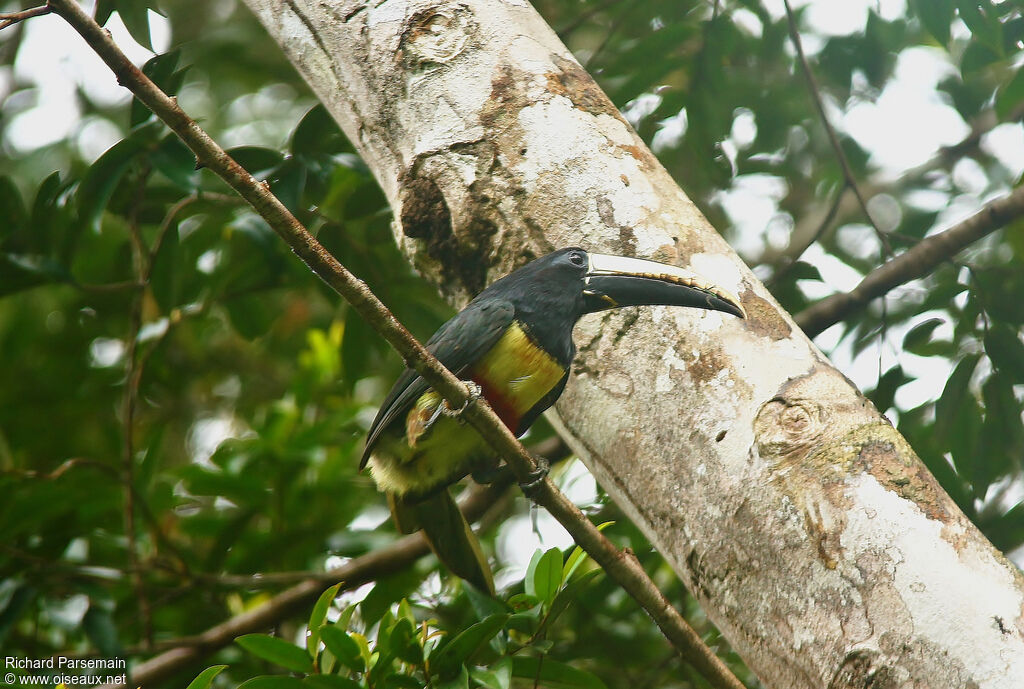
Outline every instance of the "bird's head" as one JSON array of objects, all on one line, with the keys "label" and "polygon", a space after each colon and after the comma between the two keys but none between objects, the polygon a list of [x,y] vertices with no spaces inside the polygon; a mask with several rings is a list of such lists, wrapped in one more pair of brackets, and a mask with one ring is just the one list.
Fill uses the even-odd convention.
[{"label": "bird's head", "polygon": [[697,274],[675,266],[644,259],[593,253],[577,247],[570,247],[551,253],[528,264],[491,286],[487,292],[499,292],[513,298],[519,308],[528,307],[540,310],[554,309],[564,314],[574,313],[576,317],[618,307],[650,305],[672,305],[722,311],[743,318],[744,313],[738,299],[729,292]]}]

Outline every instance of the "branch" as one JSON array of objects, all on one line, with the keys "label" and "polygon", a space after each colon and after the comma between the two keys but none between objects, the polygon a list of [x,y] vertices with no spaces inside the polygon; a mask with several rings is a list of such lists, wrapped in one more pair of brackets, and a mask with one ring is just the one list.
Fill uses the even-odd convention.
[{"label": "branch", "polygon": [[808,336],[814,337],[855,310],[896,287],[926,274],[943,261],[952,257],[974,242],[999,229],[1012,220],[1024,214],[1024,187],[1020,187],[1011,193],[987,204],[976,214],[944,231],[923,240],[915,246],[871,272],[851,292],[832,295],[812,305],[795,316],[795,321]]},{"label": "branch", "polygon": [[869,212],[865,198],[861,191],[836,133],[824,109],[819,87],[805,55],[794,15],[788,0],[783,0],[787,17],[790,36],[817,110],[840,164],[846,183],[853,192],[868,222],[872,227],[881,244],[886,255],[891,257],[893,252],[887,236],[877,225]]},{"label": "branch", "polygon": [[[402,355],[407,365],[412,368],[455,409],[468,404],[462,414],[512,470],[520,482],[530,481],[537,468],[531,456],[483,399],[471,400],[467,387],[424,348],[364,284],[335,259],[270,192],[268,182],[258,182],[211,139],[192,119],[121,52],[110,36],[72,0],[49,0],[48,6],[67,21],[112,69],[119,83],[127,87],[180,137],[196,156],[198,162],[217,174],[255,209],[309,267],[351,304],[356,311]],[[546,477],[533,499],[550,512],[597,563],[644,608],[676,649],[717,688],[743,689],[743,685],[655,586],[632,553],[619,551]],[[289,610],[319,591],[320,583],[295,586],[303,594],[297,599],[288,599]]]},{"label": "branch", "polygon": [[48,14],[53,11],[51,7],[46,5],[11,13],[0,13],[0,30],[16,24],[27,19]]}]

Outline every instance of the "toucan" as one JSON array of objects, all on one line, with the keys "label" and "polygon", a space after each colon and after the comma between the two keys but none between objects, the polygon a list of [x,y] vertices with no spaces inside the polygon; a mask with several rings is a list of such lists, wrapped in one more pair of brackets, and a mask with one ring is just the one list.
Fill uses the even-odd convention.
[{"label": "toucan", "polygon": [[[572,331],[582,315],[621,307],[647,305],[672,305],[720,311],[742,318],[745,313],[736,297],[692,272],[650,260],[592,253],[572,246],[538,258],[491,284],[431,337],[425,347],[488,403],[512,432],[519,437],[563,392],[575,352]],[[413,369],[406,369],[391,388],[369,429],[359,470],[369,464],[377,487],[386,494],[399,531],[410,534],[421,527],[435,554],[452,572],[490,594],[494,591],[491,572],[474,534],[446,488],[472,472],[475,478],[493,476],[497,465],[493,451]]]}]

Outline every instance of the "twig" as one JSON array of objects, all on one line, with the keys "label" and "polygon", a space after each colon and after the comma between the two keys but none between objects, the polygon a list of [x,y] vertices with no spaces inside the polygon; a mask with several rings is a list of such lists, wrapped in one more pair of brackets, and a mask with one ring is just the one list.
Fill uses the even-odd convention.
[{"label": "twig", "polygon": [[943,261],[955,255],[972,243],[1001,228],[1010,221],[1024,214],[1024,187],[1020,187],[1009,194],[987,204],[974,215],[944,231],[926,238],[915,246],[871,272],[850,292],[832,295],[807,308],[795,316],[796,323],[812,338],[873,299],[883,295],[895,287],[926,274]]},{"label": "twig", "polygon": [[11,13],[0,13],[0,30],[7,28],[20,22],[33,17],[45,15],[53,12],[52,8],[46,5]]},{"label": "twig", "polygon": [[788,0],[783,0],[786,12],[790,36],[816,108],[841,167],[846,183],[853,192],[868,222],[872,227],[881,244],[886,255],[891,257],[893,253],[888,237],[877,225],[869,212],[866,201],[861,191],[836,133],[824,109],[819,86],[804,53],[795,17]]},{"label": "twig", "polygon": [[[466,408],[462,414],[522,482],[528,482],[537,469],[531,456],[483,399],[472,399],[466,386],[418,342],[366,286],[335,259],[270,192],[268,183],[257,181],[204,132],[178,105],[175,99],[168,97],[125,56],[105,31],[72,0],[49,0],[52,9],[70,23],[112,70],[119,81],[171,128],[195,154],[198,162],[217,174],[255,209],[313,271],[347,300],[360,315],[400,353],[408,364],[454,408]],[[666,637],[716,688],[743,689],[743,685],[663,596],[631,553],[619,551],[546,477],[537,490],[533,500],[547,509],[589,555],[647,611]]]},{"label": "twig", "polygon": [[[148,644],[152,644],[152,616],[139,561],[135,516],[134,425],[138,390],[142,372],[138,359],[138,333],[142,326],[143,288],[139,287],[132,298],[126,358],[125,385],[122,406],[123,445],[122,454],[122,480],[124,491],[123,516],[132,585],[135,593],[144,641]],[[148,283],[151,258],[147,254],[137,221],[137,213],[148,172],[140,174],[139,185],[128,222],[132,251],[132,261],[136,282],[142,287]]]}]

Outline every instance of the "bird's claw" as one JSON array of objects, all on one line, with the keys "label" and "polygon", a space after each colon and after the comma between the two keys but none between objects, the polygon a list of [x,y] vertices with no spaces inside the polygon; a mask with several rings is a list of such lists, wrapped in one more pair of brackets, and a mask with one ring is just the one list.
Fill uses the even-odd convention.
[{"label": "bird's claw", "polygon": [[449,417],[457,417],[461,415],[470,404],[480,398],[482,394],[482,389],[479,384],[470,380],[462,381],[469,391],[469,394],[461,406],[457,409],[452,409],[448,404],[447,400],[443,400],[439,406],[440,413]]},{"label": "bird's claw", "polygon": [[519,483],[520,488],[526,497],[534,501],[539,497],[540,489],[548,475],[550,470],[550,463],[546,458],[539,456],[534,456],[534,460],[537,468],[531,472],[526,480]]}]

